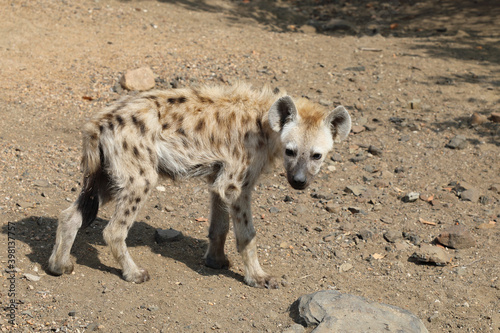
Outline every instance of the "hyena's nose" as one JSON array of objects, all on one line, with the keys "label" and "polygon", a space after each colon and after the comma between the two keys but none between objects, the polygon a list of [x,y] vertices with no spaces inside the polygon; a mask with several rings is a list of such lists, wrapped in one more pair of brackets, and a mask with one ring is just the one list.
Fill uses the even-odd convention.
[{"label": "hyena's nose", "polygon": [[304,189],[307,185],[307,180],[306,175],[302,172],[296,173],[298,174],[293,175],[291,184],[293,188],[298,189]]}]

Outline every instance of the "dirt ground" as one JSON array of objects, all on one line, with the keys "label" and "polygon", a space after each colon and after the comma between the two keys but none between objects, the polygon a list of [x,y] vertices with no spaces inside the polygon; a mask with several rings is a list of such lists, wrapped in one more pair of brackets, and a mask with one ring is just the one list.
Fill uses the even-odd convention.
[{"label": "dirt ground", "polygon": [[[299,296],[319,290],[334,289],[407,309],[422,319],[430,332],[500,332],[500,167],[500,124],[486,119],[483,124],[470,124],[473,112],[487,117],[500,110],[500,6],[493,1],[446,0],[440,1],[299,1],[81,0],[3,0],[0,12],[0,202],[1,331],[22,332],[40,331],[71,332],[281,332],[298,320],[289,307]],[[328,106],[345,105],[356,126],[346,142],[337,145],[314,183],[305,191],[295,191],[287,184],[281,165],[264,175],[256,186],[253,205],[262,268],[278,277],[282,286],[277,290],[251,288],[243,283],[242,263],[231,234],[226,247],[233,267],[223,272],[205,267],[201,259],[207,246],[208,193],[202,181],[162,182],[139,215],[127,241],[133,258],[149,271],[152,281],[138,285],[125,282],[101,236],[111,211],[109,206],[101,210],[97,222],[79,234],[73,248],[75,273],[54,278],[43,271],[53,246],[58,214],[76,198],[81,178],[79,168],[81,127],[86,119],[125,92],[116,84],[126,70],[149,65],[157,77],[157,88],[207,83],[230,84],[243,79],[258,87],[268,84]],[[411,257],[420,244],[431,243],[444,229],[456,224],[464,225],[474,236],[475,246],[459,250],[445,249],[454,259],[447,265],[417,264]],[[153,236],[156,228],[181,230],[185,238],[175,243],[156,244]],[[473,201],[461,200],[454,189],[457,182],[479,193]],[[467,138],[463,150],[445,147],[456,134]],[[422,199],[408,203],[400,199],[409,192],[420,192]],[[383,238],[387,230],[398,236],[394,244]],[[9,280],[14,267],[16,281]],[[8,323],[14,313],[16,325]]]}]

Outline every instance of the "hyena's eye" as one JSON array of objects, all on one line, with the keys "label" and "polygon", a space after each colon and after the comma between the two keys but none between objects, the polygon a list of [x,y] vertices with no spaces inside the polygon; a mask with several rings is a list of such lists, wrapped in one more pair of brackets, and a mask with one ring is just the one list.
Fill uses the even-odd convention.
[{"label": "hyena's eye", "polygon": [[312,159],[315,160],[320,160],[322,158],[322,154],[318,153],[314,153],[312,156]]},{"label": "hyena's eye", "polygon": [[296,151],[295,151],[291,149],[286,149],[285,152],[286,155],[290,157],[292,157],[296,156]]}]

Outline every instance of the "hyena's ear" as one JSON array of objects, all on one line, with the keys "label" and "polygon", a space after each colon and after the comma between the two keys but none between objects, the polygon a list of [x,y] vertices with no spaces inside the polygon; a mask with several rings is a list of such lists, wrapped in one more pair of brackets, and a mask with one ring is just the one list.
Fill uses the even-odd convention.
[{"label": "hyena's ear", "polygon": [[346,139],[351,129],[351,118],[347,110],[343,106],[339,106],[331,111],[325,120],[326,123],[330,126],[332,133],[333,138],[335,142],[339,142],[342,140]]},{"label": "hyena's ear", "polygon": [[272,129],[277,132],[281,131],[283,127],[287,122],[296,120],[298,116],[297,110],[292,98],[288,96],[285,96],[278,99],[271,107],[269,111],[269,122]]}]

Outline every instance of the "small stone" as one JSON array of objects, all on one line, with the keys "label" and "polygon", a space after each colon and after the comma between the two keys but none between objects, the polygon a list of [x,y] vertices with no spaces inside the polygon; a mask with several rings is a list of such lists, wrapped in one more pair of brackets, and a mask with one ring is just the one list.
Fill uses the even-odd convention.
[{"label": "small stone", "polygon": [[473,113],[470,119],[470,124],[474,126],[476,125],[480,125],[484,123],[488,120],[486,116],[482,115],[477,112]]},{"label": "small stone", "polygon": [[290,327],[285,329],[282,333],[303,333],[305,332],[305,328],[302,325],[298,324],[294,324]]},{"label": "small stone", "polygon": [[471,233],[465,226],[461,225],[453,225],[442,232],[436,239],[439,243],[447,247],[458,249],[463,249],[473,247],[475,246],[475,241]]},{"label": "small stone", "polygon": [[68,315],[72,317],[76,316],[76,311],[72,310],[73,311],[69,311]]},{"label": "small stone", "polygon": [[488,117],[489,120],[496,123],[500,123],[500,113],[498,112],[494,112],[490,114],[490,117]]},{"label": "small stone", "polygon": [[336,171],[336,167],[333,165],[328,165],[327,168],[328,171],[332,172]]},{"label": "small stone", "polygon": [[343,161],[342,158],[342,157],[339,153],[335,153],[331,156],[331,160],[335,162],[339,162],[339,163]]},{"label": "small stone", "polygon": [[351,131],[354,134],[358,134],[364,131],[365,131],[365,127],[363,126],[357,125],[353,125],[352,124]]},{"label": "small stone", "polygon": [[120,82],[121,86],[125,89],[133,91],[143,91],[152,89],[155,85],[155,76],[152,70],[148,67],[143,67],[137,69],[128,71],[121,77]]},{"label": "small stone", "polygon": [[88,332],[92,332],[97,330],[99,325],[98,322],[95,322],[88,324],[85,331]]},{"label": "small stone", "polygon": [[351,213],[356,214],[360,214],[360,213],[364,215],[366,215],[366,211],[365,213],[361,208],[357,207],[348,207],[348,209]]},{"label": "small stone", "polygon": [[418,246],[422,243],[421,242],[420,236],[415,233],[411,232],[403,232],[403,237],[407,240],[414,245]]},{"label": "small stone", "polygon": [[290,245],[286,242],[281,242],[280,244],[280,248],[285,249],[289,249],[290,247]]},{"label": "small stone", "polygon": [[330,213],[335,214],[339,214],[341,210],[341,207],[336,205],[331,204],[327,204],[325,207],[325,210]]},{"label": "small stone", "polygon": [[269,210],[269,212],[274,214],[279,212],[279,209],[275,207],[271,207]]},{"label": "small stone", "polygon": [[158,186],[157,185],[156,190],[160,192],[165,192],[166,190],[165,186]]},{"label": "small stone", "polygon": [[366,189],[364,186],[360,185],[348,185],[344,190],[344,192],[349,193],[351,193],[356,196],[360,196]]},{"label": "small stone", "polygon": [[360,154],[355,154],[357,155],[349,159],[351,162],[356,163],[366,160],[368,157],[368,156],[362,153],[358,153]]},{"label": "small stone", "polygon": [[291,196],[287,195],[285,195],[284,200],[284,202],[292,202],[293,200]]},{"label": "small stone", "polygon": [[368,229],[364,229],[359,231],[358,236],[360,239],[365,240],[365,241],[370,239],[373,238],[374,232]]},{"label": "small stone", "polygon": [[420,197],[420,193],[416,192],[411,192],[402,197],[402,201],[406,203],[413,202],[415,202]]},{"label": "small stone", "polygon": [[397,241],[402,238],[402,233],[398,231],[394,230],[390,230],[386,232],[385,232],[383,236],[385,240],[391,243],[395,243]]},{"label": "small stone", "polygon": [[182,232],[169,228],[171,229],[164,229],[166,230],[160,229],[156,229],[155,234],[155,241],[159,244],[167,242],[173,242],[181,240],[185,236],[183,236]]},{"label": "small stone", "polygon": [[373,155],[376,156],[381,156],[382,154],[382,150],[379,148],[375,146],[371,145],[370,145],[368,149],[368,152]]},{"label": "small stone", "polygon": [[425,263],[429,263],[441,266],[446,265],[451,262],[452,256],[443,249],[439,247],[426,244],[421,244],[418,250],[412,254],[411,258],[419,262]]},{"label": "small stone", "polygon": [[349,271],[350,270],[354,267],[353,266],[351,263],[342,263],[344,264],[340,265],[339,270],[340,273]]},{"label": "small stone", "polygon": [[478,190],[474,188],[471,188],[460,193],[460,198],[463,202],[464,201],[478,202],[480,196]]},{"label": "small stone", "polygon": [[467,140],[465,136],[461,135],[457,135],[449,141],[449,142],[445,147],[452,149],[463,149],[465,148],[467,144]]},{"label": "small stone", "polygon": [[174,211],[174,207],[169,205],[166,205],[165,207],[165,211],[170,212]]},{"label": "small stone", "polygon": [[494,192],[495,193],[500,194],[500,184],[494,184],[490,186],[489,189],[490,190]]},{"label": "small stone", "polygon": [[38,179],[33,181],[33,185],[37,187],[49,187],[50,185],[49,181],[43,180]]},{"label": "small stone", "polygon": [[42,278],[39,276],[27,273],[24,273],[23,276],[29,281],[36,282],[40,280]]}]

